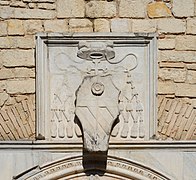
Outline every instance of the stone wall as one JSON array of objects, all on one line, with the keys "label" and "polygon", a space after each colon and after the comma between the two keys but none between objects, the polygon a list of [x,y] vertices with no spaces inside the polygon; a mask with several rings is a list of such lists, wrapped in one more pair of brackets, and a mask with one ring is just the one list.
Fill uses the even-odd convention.
[{"label": "stone wall", "polygon": [[146,32],[156,32],[158,35],[158,57],[157,61],[158,69],[158,118],[157,139],[191,140],[196,140],[196,39],[196,1],[194,0],[123,0],[38,0],[1,0],[0,3],[0,140],[35,139],[35,34],[38,32]]}]

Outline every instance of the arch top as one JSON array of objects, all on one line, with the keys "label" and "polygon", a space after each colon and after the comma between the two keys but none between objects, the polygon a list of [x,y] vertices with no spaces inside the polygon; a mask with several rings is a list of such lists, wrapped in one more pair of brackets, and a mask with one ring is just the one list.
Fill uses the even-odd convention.
[{"label": "arch top", "polygon": [[78,156],[70,158],[64,158],[64,159],[48,163],[47,165],[39,166],[34,167],[14,177],[13,180],[24,180],[22,179],[31,180],[38,180],[61,179],[80,179],[84,180],[89,178],[94,177],[93,179],[108,180],[116,179],[131,180],[170,180],[171,178],[163,173],[146,166],[130,160],[119,158],[112,156],[107,156],[107,163],[104,169],[99,157],[97,157],[93,160],[89,159],[87,167],[84,164],[84,156]]}]

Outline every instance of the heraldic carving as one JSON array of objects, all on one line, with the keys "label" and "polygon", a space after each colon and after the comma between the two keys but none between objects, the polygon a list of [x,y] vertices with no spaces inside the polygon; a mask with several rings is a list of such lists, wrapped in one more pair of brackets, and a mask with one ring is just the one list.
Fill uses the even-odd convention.
[{"label": "heraldic carving", "polygon": [[[143,115],[143,106],[140,100],[140,96],[132,78],[132,72],[138,65],[138,59],[136,55],[132,53],[126,53],[122,56],[116,56],[114,47],[112,42],[100,41],[80,41],[78,47],[76,60],[68,54],[61,53],[56,56],[56,66],[64,72],[63,78],[58,83],[58,77],[54,81],[56,85],[52,92],[51,109],[51,138],[71,138],[83,136],[84,149],[89,152],[106,152],[108,148],[110,136],[124,138],[145,138]],[[65,58],[69,60],[65,68],[61,64],[59,59],[63,59]]]}]

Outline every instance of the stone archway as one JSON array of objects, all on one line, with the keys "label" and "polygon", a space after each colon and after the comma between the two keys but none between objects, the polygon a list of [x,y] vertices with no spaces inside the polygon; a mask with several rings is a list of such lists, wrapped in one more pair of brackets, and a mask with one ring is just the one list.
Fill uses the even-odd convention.
[{"label": "stone archway", "polygon": [[94,162],[94,164],[89,164],[84,170],[83,161],[83,156],[76,156],[78,157],[66,158],[58,161],[52,162],[46,165],[42,166],[37,166],[18,175],[12,179],[19,180],[25,179],[28,180],[66,180],[105,180],[115,180],[113,179],[120,180],[167,180],[171,179],[171,178],[158,171],[151,168],[132,161],[120,158],[109,156],[107,158],[107,165],[106,169],[102,169],[99,165]]}]

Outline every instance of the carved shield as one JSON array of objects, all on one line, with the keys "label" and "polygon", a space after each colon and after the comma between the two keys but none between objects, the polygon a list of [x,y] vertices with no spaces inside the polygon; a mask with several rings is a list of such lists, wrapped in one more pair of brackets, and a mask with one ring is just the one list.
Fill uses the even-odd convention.
[{"label": "carved shield", "polygon": [[76,94],[77,98],[76,99],[76,114],[81,123],[84,137],[83,142],[84,140],[84,149],[90,152],[107,151],[108,149],[109,138],[111,131],[112,126],[115,120],[119,116],[118,101],[119,91],[114,85],[111,79],[110,75],[102,77],[100,76],[89,76],[85,77],[83,81]]}]

